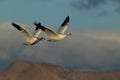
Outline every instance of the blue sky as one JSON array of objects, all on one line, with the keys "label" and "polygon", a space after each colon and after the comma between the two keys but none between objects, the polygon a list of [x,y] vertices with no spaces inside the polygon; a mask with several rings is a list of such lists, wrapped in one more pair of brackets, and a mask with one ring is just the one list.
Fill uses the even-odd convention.
[{"label": "blue sky", "polygon": [[13,21],[20,23],[31,24],[35,21],[39,21],[46,25],[51,25],[55,27],[59,26],[63,19],[68,15],[69,15],[71,19],[71,23],[70,24],[73,29],[74,26],[74,29],[88,29],[103,28],[107,28],[118,29],[120,24],[119,22],[120,20],[120,1],[118,0],[59,0],[33,0],[35,1],[29,0],[31,1],[25,0],[1,0],[0,5],[0,22]]},{"label": "blue sky", "polygon": [[[119,37],[120,31],[120,0],[32,0],[0,0],[0,38],[0,66],[0,71],[8,67],[9,63],[13,62],[17,60],[25,60],[35,62],[46,62],[55,64],[60,65],[67,68],[75,70],[79,70],[100,71],[112,71],[110,70],[116,71],[120,71],[120,35]],[[70,17],[70,24],[68,30],[68,32],[72,32],[72,36],[66,38],[66,39],[56,43],[49,43],[44,41],[30,47],[26,46],[23,45],[24,41],[21,34],[17,30],[12,27],[10,23],[13,21],[21,25],[26,28],[30,31],[32,32],[34,27],[33,22],[35,21],[39,21],[44,25],[49,26],[55,29],[56,31],[68,14]],[[39,37],[44,36],[44,32],[43,34]]]}]

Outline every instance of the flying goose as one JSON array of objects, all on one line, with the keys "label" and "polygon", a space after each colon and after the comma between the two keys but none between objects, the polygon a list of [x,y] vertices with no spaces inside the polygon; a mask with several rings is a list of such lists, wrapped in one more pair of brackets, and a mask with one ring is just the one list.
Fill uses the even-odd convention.
[{"label": "flying goose", "polygon": [[71,35],[71,33],[65,33],[66,29],[67,30],[69,22],[69,16],[67,16],[63,23],[62,22],[60,29],[59,27],[58,32],[53,31],[53,30],[46,27],[40,24],[40,23],[39,21],[39,25],[37,25],[39,29],[40,28],[42,30],[50,37],[47,41],[53,41],[53,42],[62,40],[63,39],[67,36]]},{"label": "flying goose", "polygon": [[24,28],[17,24],[13,22],[11,23],[13,27],[14,26],[17,30],[21,31],[21,32],[23,35],[26,41],[24,44],[25,45],[33,45],[39,42],[40,41],[45,40],[45,38],[41,37],[42,38],[38,38],[39,34],[41,33],[41,29],[37,27],[40,27],[36,25],[39,25],[40,23],[37,24],[35,21],[34,24],[36,27],[33,33],[33,35],[29,33],[28,32],[28,31],[24,29]]}]

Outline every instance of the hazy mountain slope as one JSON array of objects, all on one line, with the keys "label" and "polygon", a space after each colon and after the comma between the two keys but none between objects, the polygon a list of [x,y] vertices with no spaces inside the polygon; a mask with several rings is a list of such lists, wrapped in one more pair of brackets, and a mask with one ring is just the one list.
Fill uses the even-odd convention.
[{"label": "hazy mountain slope", "polygon": [[0,80],[120,80],[120,72],[90,72],[76,71],[78,72],[69,71],[59,66],[51,64],[43,63],[39,64],[41,63],[35,63],[20,61],[18,61],[10,65],[10,67],[5,71],[1,73],[0,74]]}]

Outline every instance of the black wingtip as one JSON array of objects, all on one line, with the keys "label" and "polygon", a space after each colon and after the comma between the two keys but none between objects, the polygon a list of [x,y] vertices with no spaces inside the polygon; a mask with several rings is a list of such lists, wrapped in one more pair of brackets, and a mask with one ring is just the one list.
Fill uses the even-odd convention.
[{"label": "black wingtip", "polygon": [[38,30],[41,25],[40,21],[38,24],[36,21],[33,23],[36,27],[35,30]]},{"label": "black wingtip", "polygon": [[66,19],[69,20],[69,16],[67,16]]},{"label": "black wingtip", "polygon": [[67,16],[61,26],[67,25],[68,24],[70,19],[69,16]]},{"label": "black wingtip", "polygon": [[43,27],[39,21],[38,23],[36,22],[33,23],[36,27],[35,31],[36,30],[40,29],[44,31],[45,31],[44,25]]},{"label": "black wingtip", "polygon": [[13,26],[19,30],[22,30],[20,26],[13,22],[11,23],[12,25]]},{"label": "black wingtip", "polygon": [[16,25],[14,22],[10,23],[14,26]]}]

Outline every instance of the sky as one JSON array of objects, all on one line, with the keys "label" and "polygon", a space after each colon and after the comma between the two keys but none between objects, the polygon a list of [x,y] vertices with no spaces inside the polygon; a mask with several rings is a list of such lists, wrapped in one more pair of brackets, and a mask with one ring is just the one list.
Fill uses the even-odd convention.
[{"label": "sky", "polygon": [[118,30],[120,23],[119,24],[120,18],[120,0],[33,0],[35,1],[29,0],[31,1],[26,0],[22,1],[24,0],[18,1],[20,0],[0,0],[0,18],[0,22],[13,21],[20,23],[28,24],[32,24],[35,21],[39,21],[46,25],[54,26],[55,27],[59,26],[62,19],[69,15],[72,23],[70,23],[71,26],[74,26],[74,28],[72,27],[72,29],[83,29],[105,28],[110,28],[114,29],[117,28]]},{"label": "sky", "polygon": [[[1,36],[0,45],[0,71],[4,70],[7,67],[13,62],[17,60],[22,60],[34,62],[45,62],[60,65],[66,68],[74,70],[100,71],[120,71],[120,62],[119,64],[120,58],[120,35],[119,37],[120,31],[120,0],[33,0],[35,1],[29,0],[0,0],[0,38]],[[44,25],[48,26],[54,29],[55,30],[57,30],[65,18],[66,16],[70,16],[70,22],[69,27],[67,31],[72,33],[72,35],[61,41],[53,43],[42,41],[37,44],[33,46],[27,46],[23,45],[24,41],[23,35],[15,29],[9,24],[13,21],[21,25],[27,29],[28,29],[28,31],[32,33],[35,26],[33,24],[34,21],[40,22]],[[46,35],[43,31],[42,34],[38,37],[46,36]]]}]

